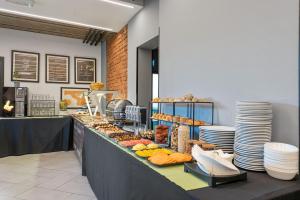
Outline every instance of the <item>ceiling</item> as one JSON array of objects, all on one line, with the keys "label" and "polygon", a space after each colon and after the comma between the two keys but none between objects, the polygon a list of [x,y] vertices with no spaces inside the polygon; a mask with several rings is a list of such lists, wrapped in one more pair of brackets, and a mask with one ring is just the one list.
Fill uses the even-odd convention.
[{"label": "ceiling", "polygon": [[[34,0],[35,2],[33,7],[24,6],[10,3],[5,0],[0,0],[0,27],[41,33],[81,39],[86,43],[96,44],[97,41],[107,37],[110,33],[117,32],[127,24],[132,17],[142,9],[143,1],[141,0],[112,0],[119,3],[124,2],[132,8],[129,8],[113,4],[100,0]],[[23,2],[28,0],[15,0]]]}]

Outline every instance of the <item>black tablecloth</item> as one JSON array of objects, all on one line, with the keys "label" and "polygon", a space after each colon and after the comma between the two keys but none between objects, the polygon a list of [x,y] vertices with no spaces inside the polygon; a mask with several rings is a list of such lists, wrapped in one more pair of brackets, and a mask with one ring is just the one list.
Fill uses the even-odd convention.
[{"label": "black tablecloth", "polygon": [[95,194],[99,200],[190,200],[192,199],[188,193],[173,183],[144,164],[112,144],[100,136],[85,128],[84,144],[83,169],[86,169],[85,173]]},{"label": "black tablecloth", "polygon": [[55,117],[51,118],[18,118],[10,119],[0,118],[0,157],[21,155],[25,154],[38,153],[43,153],[57,151],[67,151],[71,148],[72,140],[72,129],[73,131],[72,118],[70,117]]},{"label": "black tablecloth", "polygon": [[281,181],[273,178],[264,173],[258,173],[248,172],[248,182],[238,182],[219,186],[216,188],[207,187],[191,191],[185,191],[167,179],[139,161],[87,128],[85,128],[83,159],[83,173],[87,175],[90,184],[95,194],[99,200],[178,200],[231,200],[266,200],[270,199],[283,200],[300,200],[300,180],[294,181]]},{"label": "black tablecloth", "polygon": [[208,187],[187,192],[196,199],[205,200],[213,200],[217,199],[228,200],[274,200],[300,200],[300,180],[294,181],[283,181],[270,177],[266,173],[262,173],[248,172],[248,180],[245,182],[238,182],[224,185],[220,185],[215,188]]}]

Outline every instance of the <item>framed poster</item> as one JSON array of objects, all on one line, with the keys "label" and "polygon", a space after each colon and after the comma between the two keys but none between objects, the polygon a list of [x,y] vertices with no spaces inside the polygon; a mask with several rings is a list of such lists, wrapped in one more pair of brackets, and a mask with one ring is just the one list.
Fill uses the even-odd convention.
[{"label": "framed poster", "polygon": [[89,91],[89,89],[87,88],[81,88],[65,87],[61,87],[61,100],[63,100],[66,102],[68,110],[69,109],[74,109],[81,108],[86,104],[85,102],[84,93]]},{"label": "framed poster", "polygon": [[89,58],[75,57],[75,83],[78,84],[88,84],[94,82],[96,82],[96,59],[94,58]]},{"label": "framed poster", "polygon": [[40,54],[38,53],[29,52],[12,50],[11,59],[11,79],[12,81],[33,82],[39,82],[39,66]]},{"label": "framed poster", "polygon": [[46,57],[46,83],[69,83],[69,72],[70,60],[69,56],[58,55],[46,54],[45,59]]}]

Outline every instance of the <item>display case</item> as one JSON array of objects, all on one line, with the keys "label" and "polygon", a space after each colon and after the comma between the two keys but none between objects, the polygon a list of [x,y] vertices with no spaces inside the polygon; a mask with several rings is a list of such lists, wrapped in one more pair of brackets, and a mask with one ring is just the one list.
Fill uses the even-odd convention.
[{"label": "display case", "polygon": [[[196,126],[200,126],[199,123],[194,123],[199,121],[203,122],[201,125],[214,125],[214,102],[209,101],[205,102],[189,102],[185,101],[183,102],[150,102],[150,110],[151,108],[150,116],[150,120],[151,130],[155,129],[155,126],[162,124],[166,125],[171,127],[173,123],[178,123],[186,125],[190,127],[191,138],[195,140]],[[156,119],[152,117],[156,113],[160,114],[165,113],[173,118],[168,120],[162,119]],[[188,119],[190,123],[182,123],[179,121],[175,121],[173,120],[175,116],[180,116]]]}]

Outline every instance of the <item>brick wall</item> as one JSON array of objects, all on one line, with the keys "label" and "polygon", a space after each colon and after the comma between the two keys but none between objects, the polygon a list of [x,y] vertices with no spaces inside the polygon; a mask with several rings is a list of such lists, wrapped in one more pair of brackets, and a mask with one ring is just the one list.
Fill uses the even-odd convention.
[{"label": "brick wall", "polygon": [[127,76],[128,70],[127,72],[128,66],[128,50],[127,45],[128,41],[127,34],[127,26],[126,26],[119,32],[114,36],[113,37],[108,39],[107,42],[107,75],[106,79],[107,89],[111,90],[115,90],[119,91],[119,96],[122,98],[127,98],[127,80],[128,74]]}]

